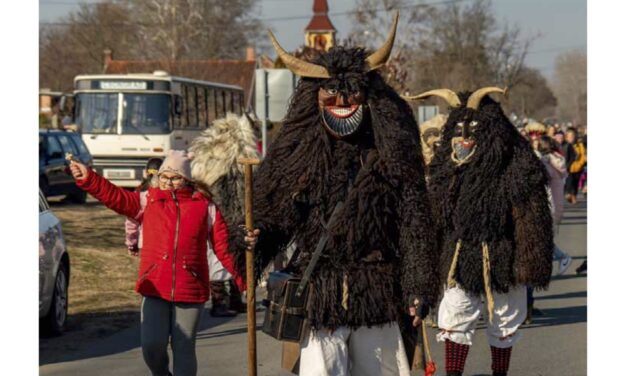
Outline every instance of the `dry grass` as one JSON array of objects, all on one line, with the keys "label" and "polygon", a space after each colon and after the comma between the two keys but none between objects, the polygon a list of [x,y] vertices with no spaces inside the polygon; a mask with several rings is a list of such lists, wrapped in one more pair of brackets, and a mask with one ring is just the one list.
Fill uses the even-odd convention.
[{"label": "dry grass", "polygon": [[71,259],[71,274],[69,294],[70,298],[69,314],[117,312],[139,308],[139,297],[133,290],[136,278],[138,259],[127,255],[124,243],[124,218],[101,205],[90,203],[84,206],[74,205],[65,205],[51,208],[61,221],[68,251]]}]

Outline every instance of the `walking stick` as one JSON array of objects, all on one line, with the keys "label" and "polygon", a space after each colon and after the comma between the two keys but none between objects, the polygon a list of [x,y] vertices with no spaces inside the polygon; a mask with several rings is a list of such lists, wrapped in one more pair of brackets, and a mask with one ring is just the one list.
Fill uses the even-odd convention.
[{"label": "walking stick", "polygon": [[[256,311],[255,288],[254,261],[254,249],[251,248],[246,250],[246,270],[247,292],[247,312],[248,346],[248,376],[257,376],[256,336]],[[260,163],[259,159],[254,159],[240,158],[237,163],[243,164],[245,168],[245,221],[246,229],[251,232],[254,230],[253,217],[253,197],[252,166]]]}]

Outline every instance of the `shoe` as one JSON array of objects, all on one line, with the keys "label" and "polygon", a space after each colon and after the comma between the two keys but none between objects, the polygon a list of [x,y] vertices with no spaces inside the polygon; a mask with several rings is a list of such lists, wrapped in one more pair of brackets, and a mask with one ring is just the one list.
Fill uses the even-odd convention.
[{"label": "shoe", "polygon": [[229,310],[235,311],[237,313],[247,313],[247,304],[242,301],[242,295],[233,280],[230,280],[229,283],[229,307],[228,305]]},{"label": "shoe", "polygon": [[529,325],[532,324],[532,309],[528,309],[526,318],[524,322],[525,325]]},{"label": "shoe", "polygon": [[[228,308],[233,311],[237,313],[246,313],[247,311],[247,305],[240,300],[232,298],[231,300]],[[241,295],[240,298],[241,300]]]},{"label": "shoe", "polygon": [[213,317],[233,317],[237,315],[237,312],[229,310],[225,304],[217,304],[213,305],[210,311],[210,315]]},{"label": "shoe", "polygon": [[587,260],[584,260],[582,264],[578,267],[577,266],[576,273],[579,275],[584,273],[587,274]]},{"label": "shoe", "polygon": [[559,261],[559,268],[557,274],[558,276],[564,274],[571,264],[572,262],[572,257],[571,257],[567,255],[567,256],[560,260]]},{"label": "shoe", "polygon": [[532,316],[545,316],[544,312],[537,308],[532,308],[531,312],[532,314]]}]

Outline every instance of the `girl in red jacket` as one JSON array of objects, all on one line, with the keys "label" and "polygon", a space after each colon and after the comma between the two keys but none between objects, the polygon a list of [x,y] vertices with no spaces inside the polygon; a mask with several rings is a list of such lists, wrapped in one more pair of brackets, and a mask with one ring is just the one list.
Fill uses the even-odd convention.
[{"label": "girl in red jacket", "polygon": [[[218,208],[213,204],[208,194],[200,191],[191,178],[190,156],[183,151],[170,150],[158,172],[159,187],[150,187],[144,197],[140,199],[140,192],[129,192],[112,184],[82,164],[72,160],[70,168],[78,186],[92,195],[109,208],[127,217],[140,219],[137,215],[142,215],[142,245],[136,291],[143,296],[141,308],[141,341],[144,360],[154,376],[170,376],[168,363],[167,346],[170,339],[174,360],[173,371],[176,376],[196,375],[197,365],[195,350],[196,335],[203,307],[209,296],[207,245],[212,246],[221,263],[233,276],[241,291],[245,290],[245,282],[233,267],[233,260],[227,252],[227,227]],[[145,208],[141,205],[145,199]]]}]

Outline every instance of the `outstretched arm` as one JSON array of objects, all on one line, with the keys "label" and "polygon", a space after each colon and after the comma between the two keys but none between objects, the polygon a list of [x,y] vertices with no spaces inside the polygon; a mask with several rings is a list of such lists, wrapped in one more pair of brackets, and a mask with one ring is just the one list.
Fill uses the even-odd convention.
[{"label": "outstretched arm", "polygon": [[70,167],[73,176],[78,187],[86,191],[97,199],[109,208],[120,214],[131,218],[135,218],[141,210],[139,192],[129,192],[111,183],[83,164],[72,161]]}]

